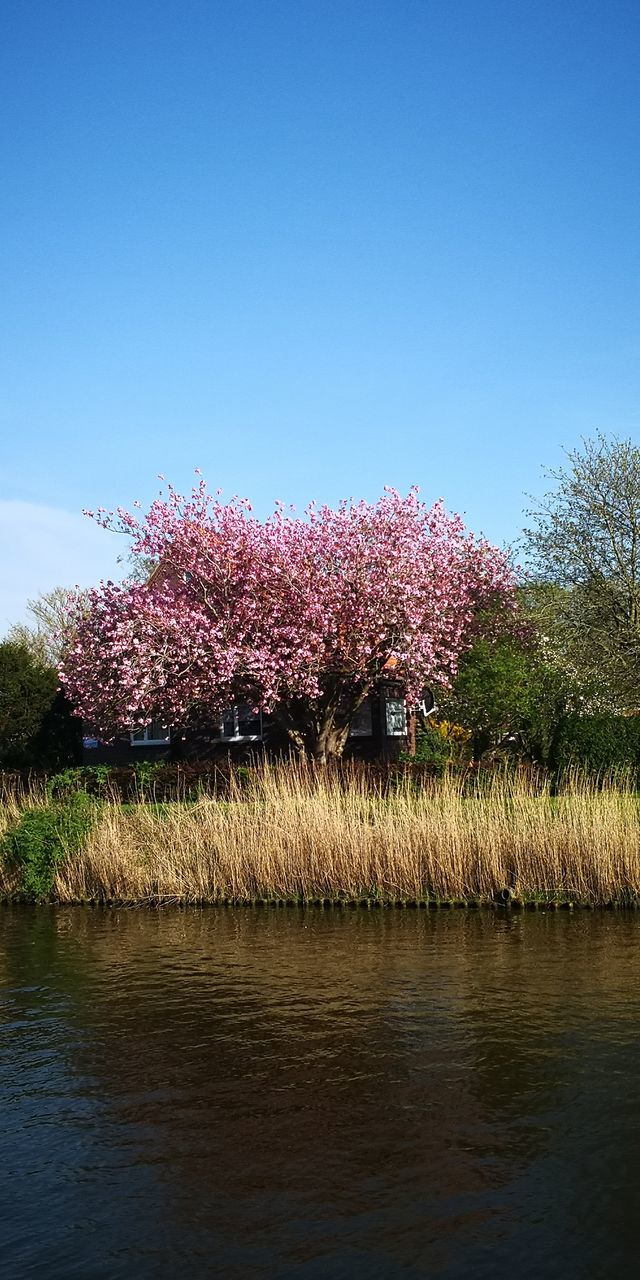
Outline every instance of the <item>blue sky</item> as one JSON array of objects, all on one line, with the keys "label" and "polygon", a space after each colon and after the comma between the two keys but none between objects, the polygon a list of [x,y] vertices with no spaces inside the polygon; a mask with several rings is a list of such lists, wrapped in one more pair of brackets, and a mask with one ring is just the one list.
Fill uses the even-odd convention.
[{"label": "blue sky", "polygon": [[0,18],[1,149],[0,514],[0,628],[23,614],[25,598],[60,582],[91,581],[110,571],[121,547],[78,515],[82,507],[147,501],[159,486],[157,472],[186,487],[198,465],[216,488],[246,494],[265,515],[276,497],[303,507],[311,498],[376,497],[385,483],[439,497],[497,543],[518,536],[526,494],[543,488],[541,469],[595,430],[638,438],[640,370],[640,14],[636,0],[224,0],[4,0]]}]

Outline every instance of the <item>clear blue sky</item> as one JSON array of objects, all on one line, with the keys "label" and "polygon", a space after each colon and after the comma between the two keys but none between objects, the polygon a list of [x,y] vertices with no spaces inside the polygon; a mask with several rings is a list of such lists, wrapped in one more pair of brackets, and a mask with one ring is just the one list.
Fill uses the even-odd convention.
[{"label": "clear blue sky", "polygon": [[146,501],[158,488],[157,472],[187,486],[196,465],[224,491],[246,493],[265,514],[276,497],[298,505],[352,495],[375,498],[386,482],[405,490],[414,481],[499,543],[517,536],[527,492],[541,490],[541,468],[595,429],[637,437],[640,418],[640,11],[636,0],[110,0],[3,0],[0,22],[2,169],[0,392],[0,535],[4,544],[0,577],[0,627],[22,610],[24,597],[59,581],[91,580],[109,567],[114,552],[75,515],[81,507]]}]

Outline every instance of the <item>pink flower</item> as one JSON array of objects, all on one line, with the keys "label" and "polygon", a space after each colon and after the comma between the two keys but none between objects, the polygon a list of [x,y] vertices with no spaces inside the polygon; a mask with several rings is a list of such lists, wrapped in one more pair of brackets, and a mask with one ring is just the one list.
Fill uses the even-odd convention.
[{"label": "pink flower", "polygon": [[466,532],[459,517],[447,513],[441,500],[428,509],[413,488],[406,497],[389,487],[376,503],[344,501],[335,509],[312,503],[303,518],[287,512],[280,501],[267,521],[258,520],[245,498],[222,502],[219,491],[211,496],[202,481],[185,497],[170,487],[139,520],[124,510],[93,516],[102,524],[130,535],[136,553],[157,562],[161,568],[146,583],[102,583],[89,594],[90,610],[79,600],[71,631],[73,660],[65,662],[59,676],[76,708],[105,735],[127,725],[134,706],[169,723],[188,723],[190,717],[210,717],[235,700],[248,700],[267,710],[282,702],[318,709],[337,682],[346,705],[372,685],[391,655],[400,656],[408,698],[414,698],[427,683],[448,683],[472,637],[477,608],[495,598],[514,608],[514,578],[503,553]]}]

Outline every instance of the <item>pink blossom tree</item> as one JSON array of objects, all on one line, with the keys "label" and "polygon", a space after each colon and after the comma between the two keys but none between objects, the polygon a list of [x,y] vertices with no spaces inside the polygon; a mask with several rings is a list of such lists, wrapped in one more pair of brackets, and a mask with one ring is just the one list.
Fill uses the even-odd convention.
[{"label": "pink blossom tree", "polygon": [[448,687],[461,654],[470,643],[478,610],[497,602],[512,610],[515,584],[504,554],[466,532],[459,517],[447,514],[441,501],[427,509],[413,488],[406,497],[389,488],[376,503],[345,501],[336,509],[312,504],[302,518],[286,513],[281,503],[265,522],[255,518],[246,499],[224,502],[200,481],[187,498],[168,488],[142,517],[125,511],[88,513],[104,526],[129,534],[134,555],[151,559],[158,566],[145,582],[103,583],[78,604],[60,674],[65,690],[81,716],[106,735],[156,719],[181,727],[209,720],[231,703],[243,700],[276,716],[295,745],[322,761],[341,755],[353,717],[391,658],[401,673],[409,703],[416,702],[425,684]]}]

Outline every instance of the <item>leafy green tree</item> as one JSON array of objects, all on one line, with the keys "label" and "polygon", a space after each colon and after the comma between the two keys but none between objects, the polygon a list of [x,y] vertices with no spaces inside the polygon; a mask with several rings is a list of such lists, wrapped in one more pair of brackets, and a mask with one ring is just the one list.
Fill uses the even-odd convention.
[{"label": "leafy green tree", "polygon": [[457,677],[449,694],[439,706],[439,715],[457,723],[471,733],[473,757],[478,760],[491,751],[506,751],[551,768],[556,768],[558,748],[567,719],[589,710],[588,688],[547,658],[535,632],[530,629],[520,639],[516,636],[480,637],[462,659]]},{"label": "leafy green tree", "polygon": [[439,714],[461,725],[472,734],[473,756],[477,760],[489,750],[510,744],[516,745],[524,722],[530,717],[532,697],[532,663],[524,648],[511,638],[501,638],[496,642],[481,636],[462,659],[457,677],[450,693],[439,706]]},{"label": "leafy green tree", "polygon": [[640,449],[629,440],[608,439],[600,433],[592,440],[584,440],[582,449],[567,453],[568,467],[548,472],[555,485],[529,513],[533,523],[524,531],[531,575],[531,597],[541,636],[546,639],[552,661],[565,667],[568,676],[588,677],[600,689],[602,701],[628,710],[637,708],[640,682]]},{"label": "leafy green tree", "polygon": [[0,765],[9,768],[57,768],[78,758],[79,752],[80,722],[72,715],[68,704],[58,689],[58,677],[54,668],[34,655],[26,645],[4,640],[0,645]]}]

